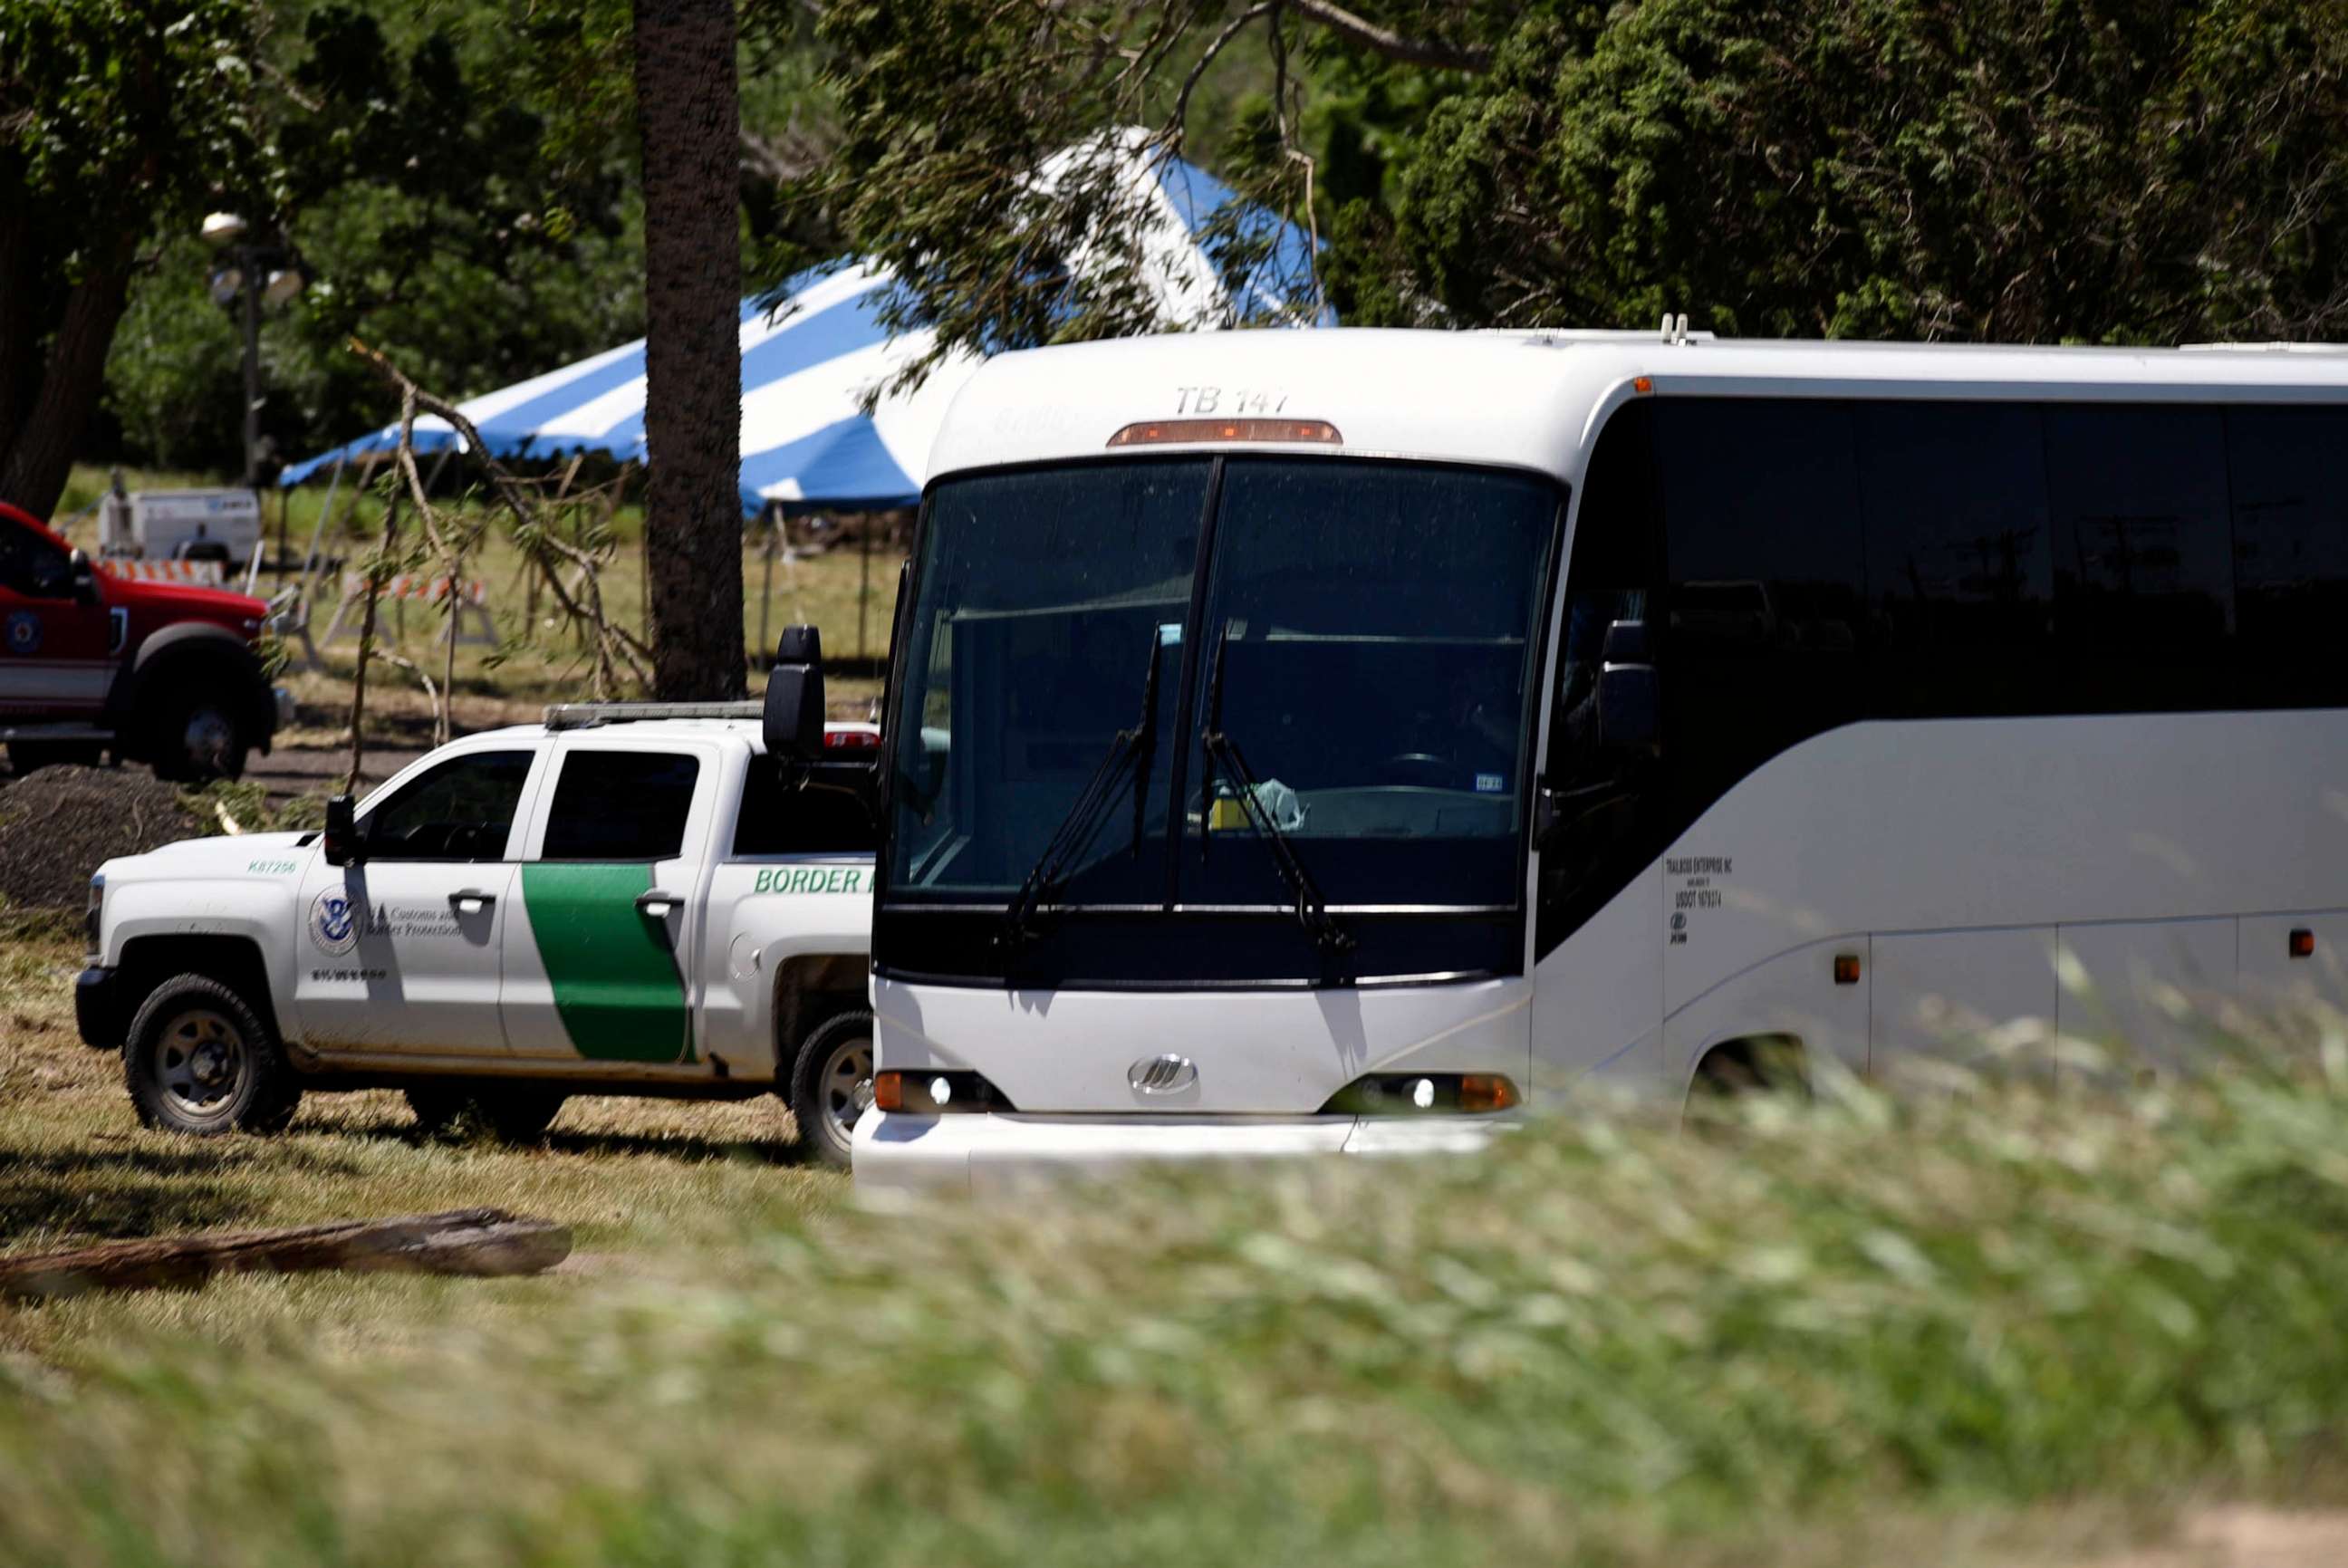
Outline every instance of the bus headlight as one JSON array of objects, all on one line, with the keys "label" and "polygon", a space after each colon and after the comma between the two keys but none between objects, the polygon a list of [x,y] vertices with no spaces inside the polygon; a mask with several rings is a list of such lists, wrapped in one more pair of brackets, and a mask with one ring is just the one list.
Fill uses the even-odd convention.
[{"label": "bus headlight", "polygon": [[1388,1073],[1365,1076],[1343,1088],[1323,1109],[1323,1114],[1376,1116],[1430,1114],[1483,1114],[1507,1110],[1521,1103],[1521,1094],[1510,1078],[1498,1074]]},{"label": "bus headlight", "polygon": [[887,1071],[875,1075],[873,1104],[885,1113],[899,1112],[925,1115],[1014,1110],[1008,1099],[979,1073],[965,1071]]}]

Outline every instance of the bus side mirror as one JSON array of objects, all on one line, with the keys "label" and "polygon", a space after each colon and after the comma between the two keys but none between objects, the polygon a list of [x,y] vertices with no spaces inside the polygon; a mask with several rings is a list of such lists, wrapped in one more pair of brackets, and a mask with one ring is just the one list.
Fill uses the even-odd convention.
[{"label": "bus side mirror", "polygon": [[353,864],[358,861],[358,837],[355,820],[353,798],[346,794],[330,798],[326,804],[322,841],[323,857],[329,865],[338,867]]},{"label": "bus side mirror", "polygon": [[1658,744],[1660,730],[1660,692],[1646,623],[1619,620],[1610,624],[1603,642],[1597,693],[1599,745],[1605,749],[1618,751],[1653,750]]},{"label": "bus side mirror", "polygon": [[823,759],[825,698],[819,631],[812,625],[792,625],[782,632],[766,693],[763,717],[763,738],[767,754],[778,760],[813,763]]}]

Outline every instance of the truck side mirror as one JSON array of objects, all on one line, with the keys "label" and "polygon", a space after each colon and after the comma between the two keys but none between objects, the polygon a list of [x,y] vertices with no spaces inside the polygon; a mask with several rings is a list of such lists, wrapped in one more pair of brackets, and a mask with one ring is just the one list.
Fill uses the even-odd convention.
[{"label": "truck side mirror", "polygon": [[355,827],[354,799],[346,794],[331,798],[326,803],[322,841],[324,858],[329,865],[340,867],[357,863],[360,860],[358,833]]},{"label": "truck side mirror", "polygon": [[1658,744],[1660,730],[1660,691],[1647,626],[1644,622],[1618,620],[1611,624],[1604,638],[1598,685],[1598,743],[1603,748],[1618,751],[1653,750]]},{"label": "truck side mirror", "polygon": [[768,755],[778,760],[812,764],[823,758],[825,697],[819,631],[813,625],[793,625],[783,630],[767,687],[763,717],[763,738]]},{"label": "truck side mirror", "polygon": [[68,556],[71,592],[77,602],[87,604],[98,603],[99,598],[94,569],[86,552],[75,546]]}]

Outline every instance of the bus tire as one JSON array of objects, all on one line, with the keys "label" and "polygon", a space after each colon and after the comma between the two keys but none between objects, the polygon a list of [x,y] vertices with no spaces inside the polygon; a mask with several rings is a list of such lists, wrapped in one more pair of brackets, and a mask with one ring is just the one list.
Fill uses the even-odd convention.
[{"label": "bus tire", "polygon": [[1690,1089],[1690,1098],[1730,1099],[1761,1092],[1788,1092],[1807,1097],[1810,1089],[1802,1043],[1790,1036],[1753,1037],[1725,1042],[1711,1048],[1697,1066]]},{"label": "bus tire", "polygon": [[852,1128],[871,1099],[874,1067],[874,1018],[869,1010],[857,1008],[836,1014],[808,1034],[796,1055],[788,1094],[802,1150],[827,1165],[844,1170],[850,1164]]},{"label": "bus tire", "polygon": [[184,974],[162,981],[150,991],[134,1016],[122,1047],[126,1087],[143,1127],[199,1136],[216,1136],[233,1130],[269,1134],[284,1130],[299,1106],[300,1088],[273,1032],[257,1010],[230,985],[201,975]]}]

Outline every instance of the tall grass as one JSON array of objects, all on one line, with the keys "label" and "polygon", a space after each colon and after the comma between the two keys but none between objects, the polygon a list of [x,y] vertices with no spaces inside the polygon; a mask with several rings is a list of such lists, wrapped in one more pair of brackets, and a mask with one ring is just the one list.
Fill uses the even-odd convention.
[{"label": "tall grass", "polygon": [[2348,1400],[2348,1076],[2337,1050],[2224,1061],[2199,1080],[2117,1090],[2013,1074],[1898,1099],[1845,1083],[1810,1105],[1767,1099],[1691,1131],[1661,1113],[1621,1107],[1545,1122],[1478,1160],[1173,1174],[985,1207],[855,1216],[802,1231],[745,1230],[739,1245],[630,1278],[542,1282],[547,1309],[475,1330],[446,1326],[385,1357],[301,1344],[161,1344],[119,1354],[69,1385],[25,1371],[0,1389],[0,1551],[23,1561],[110,1563],[1009,1563],[1754,1561],[1768,1541],[1871,1515],[2202,1493],[2301,1493],[2328,1472]]}]

